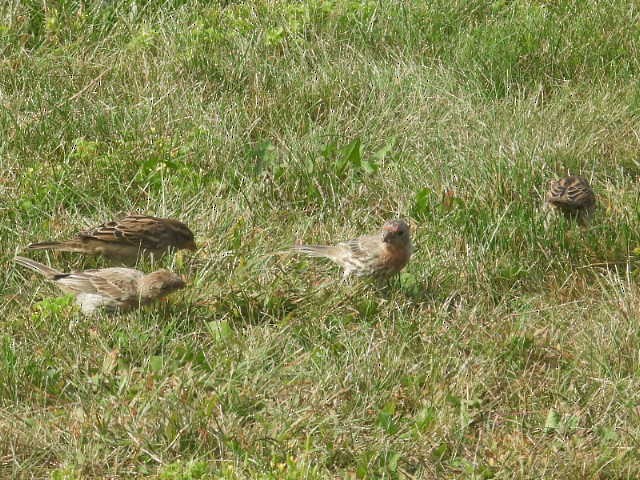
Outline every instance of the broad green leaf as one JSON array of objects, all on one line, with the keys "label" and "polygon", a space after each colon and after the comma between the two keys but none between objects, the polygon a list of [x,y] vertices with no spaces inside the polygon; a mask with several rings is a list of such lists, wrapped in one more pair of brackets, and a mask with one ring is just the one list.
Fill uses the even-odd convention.
[{"label": "broad green leaf", "polygon": [[373,156],[378,162],[383,162],[387,155],[392,149],[394,147],[395,141],[395,137],[391,137],[393,138],[388,142],[381,148],[374,153]]},{"label": "broad green leaf", "polygon": [[215,321],[211,321],[207,323],[207,327],[214,340],[221,342],[225,341],[233,335],[233,330],[229,324],[227,320],[217,320]]},{"label": "broad green leaf", "polygon": [[547,415],[545,422],[544,428],[545,432],[549,432],[554,430],[558,430],[560,426],[561,415],[553,409],[550,409]]},{"label": "broad green leaf", "polygon": [[416,193],[414,199],[412,209],[412,213],[414,217],[419,218],[423,218],[427,216],[429,212],[430,198],[432,194],[431,190],[427,188],[423,188]]},{"label": "broad green leaf", "polygon": [[149,363],[151,371],[155,373],[159,373],[162,369],[164,365],[164,360],[163,356],[155,355],[150,358]]}]

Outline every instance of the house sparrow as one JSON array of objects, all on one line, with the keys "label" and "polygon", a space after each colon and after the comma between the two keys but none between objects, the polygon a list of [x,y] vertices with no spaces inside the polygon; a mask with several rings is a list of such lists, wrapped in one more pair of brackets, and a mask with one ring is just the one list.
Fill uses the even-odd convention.
[{"label": "house sparrow", "polygon": [[344,268],[343,278],[347,279],[350,275],[361,276],[388,277],[401,271],[410,259],[412,248],[409,225],[404,220],[390,220],[385,223],[379,233],[361,237],[331,246],[298,245],[293,247],[293,251],[316,257],[326,257]]},{"label": "house sparrow", "polygon": [[570,176],[551,182],[550,189],[546,197],[545,204],[560,212],[567,218],[575,219],[582,225],[587,225],[594,212],[596,207],[596,201],[594,193],[586,179],[579,176]]},{"label": "house sparrow", "polygon": [[64,273],[27,258],[16,256],[16,263],[36,271],[55,283],[63,292],[75,295],[76,303],[80,306],[83,313],[90,315],[101,309],[111,312],[116,311],[122,312],[151,302],[185,287],[185,283],[178,275],[166,270],[159,270],[149,274],[145,274],[138,270],[127,268],[108,268],[69,273]]},{"label": "house sparrow", "polygon": [[142,253],[151,254],[156,257],[160,257],[171,249],[179,250],[183,249],[196,250],[194,235],[186,225],[178,220],[158,218],[144,215],[129,215],[118,221],[108,222],[91,229],[80,232],[73,239],[60,242],[53,242],[31,243],[27,248],[33,250],[45,249],[92,254],[101,254],[113,260],[119,260],[132,265]]}]

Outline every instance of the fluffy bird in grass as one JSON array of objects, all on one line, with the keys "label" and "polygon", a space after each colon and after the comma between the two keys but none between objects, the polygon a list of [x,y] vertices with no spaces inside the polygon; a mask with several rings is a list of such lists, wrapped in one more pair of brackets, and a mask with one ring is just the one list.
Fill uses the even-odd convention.
[{"label": "fluffy bird in grass", "polygon": [[588,224],[596,208],[596,201],[594,193],[587,180],[579,176],[570,176],[551,182],[550,189],[545,200],[545,204],[560,212],[566,217],[571,219],[575,219],[582,225]]},{"label": "fluffy bird in grass", "polygon": [[90,315],[100,310],[104,310],[108,312],[125,311],[150,303],[185,287],[185,282],[176,274],[166,270],[159,270],[149,274],[145,274],[138,270],[127,268],[108,268],[69,273],[64,273],[30,259],[19,256],[15,258],[16,263],[40,273],[49,280],[54,282],[63,292],[73,294],[83,313]]},{"label": "fluffy bird in grass", "polygon": [[343,278],[347,279],[350,275],[361,276],[388,277],[401,271],[409,261],[412,251],[409,225],[404,220],[391,220],[386,222],[378,233],[359,237],[355,239],[328,246],[298,245],[293,247],[293,251],[315,257],[326,257],[339,265],[344,269]]},{"label": "fluffy bird in grass", "polygon": [[193,233],[185,224],[177,220],[141,215],[129,215],[117,221],[108,222],[91,229],[80,232],[74,238],[66,241],[33,243],[26,248],[33,250],[54,250],[99,255],[103,255],[112,260],[121,261],[128,264],[133,264],[143,254],[150,254],[157,258],[172,250],[188,249],[195,250],[196,246]]}]

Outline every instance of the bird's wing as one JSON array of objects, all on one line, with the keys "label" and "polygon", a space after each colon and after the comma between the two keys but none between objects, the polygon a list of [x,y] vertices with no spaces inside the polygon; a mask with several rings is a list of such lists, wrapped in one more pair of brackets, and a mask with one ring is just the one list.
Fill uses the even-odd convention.
[{"label": "bird's wing", "polygon": [[95,294],[115,299],[122,300],[127,299],[137,294],[137,283],[143,274],[137,270],[124,268],[106,268],[108,269],[90,270],[74,273],[58,275],[54,279],[60,286],[72,292],[77,293]]},{"label": "bird's wing", "polygon": [[131,215],[117,221],[107,222],[91,229],[79,233],[78,236],[84,239],[94,239],[106,242],[139,246],[146,249],[152,249],[157,248],[156,236],[152,234],[154,229],[158,229],[158,219],[151,217],[139,215]]},{"label": "bird's wing", "polygon": [[363,248],[359,238],[354,239],[338,243],[336,246],[343,255],[353,256],[358,257],[365,255],[366,253]]},{"label": "bird's wing", "polygon": [[368,235],[366,236],[362,236],[354,239],[339,243],[337,246],[345,253],[356,258],[363,259],[371,257],[377,254],[381,247],[381,241],[377,235]]},{"label": "bird's wing", "polygon": [[592,189],[585,182],[578,179],[574,180],[567,184],[563,184],[559,182],[553,182],[548,197],[548,201],[553,204],[573,208],[587,207],[594,204],[595,198]]}]

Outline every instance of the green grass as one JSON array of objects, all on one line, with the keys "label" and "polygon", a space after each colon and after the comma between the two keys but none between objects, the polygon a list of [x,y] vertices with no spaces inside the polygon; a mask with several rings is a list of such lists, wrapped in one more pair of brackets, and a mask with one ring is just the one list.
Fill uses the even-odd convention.
[{"label": "green grass", "polygon": [[[31,0],[6,2],[0,8],[0,289],[0,477],[12,478],[300,479],[305,478],[552,478],[629,479],[639,477],[640,337],[637,322],[640,300],[634,249],[639,248],[640,14],[637,3],[535,2],[260,0],[249,2],[96,2]],[[51,286],[13,263],[13,256],[28,242],[68,236],[81,229],[132,211],[182,218],[195,230],[201,250],[163,263],[190,278],[191,287],[160,305],[119,317],[86,318]],[[417,252],[400,281],[381,291],[365,283],[342,284],[337,269],[321,261],[275,254],[299,240],[317,243],[346,239],[375,229],[394,215],[411,219]],[[547,226],[540,207],[549,180],[570,173],[590,178],[600,202],[592,227],[583,230],[558,218]],[[32,254],[65,270],[105,265],[105,261],[69,255]]]}]

